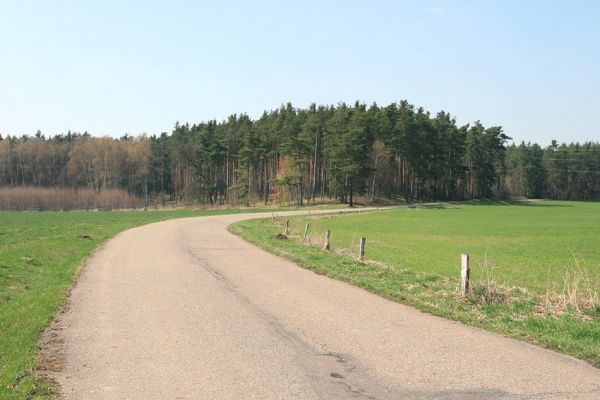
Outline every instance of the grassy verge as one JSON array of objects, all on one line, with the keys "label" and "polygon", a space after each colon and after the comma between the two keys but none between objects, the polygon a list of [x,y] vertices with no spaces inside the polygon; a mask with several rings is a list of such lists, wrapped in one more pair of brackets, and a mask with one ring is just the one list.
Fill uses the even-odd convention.
[{"label": "grassy verge", "polygon": [[153,222],[175,218],[222,214],[238,212],[262,211],[257,209],[207,211],[193,210],[154,211],[76,212],[0,212],[0,399],[50,398],[56,393],[52,386],[36,377],[34,373],[40,335],[49,324],[62,305],[73,278],[85,260],[95,248],[119,232],[129,228]]},{"label": "grassy verge", "polygon": [[[600,249],[596,239],[600,233],[600,204],[586,203],[537,202],[521,204],[450,205],[415,209],[400,209],[360,215],[303,217],[290,218],[290,234],[286,240],[280,236],[286,220],[253,220],[240,222],[230,227],[233,232],[269,251],[284,256],[317,273],[348,282],[395,301],[411,305],[429,313],[504,334],[584,359],[600,368],[600,306],[598,302],[598,291],[600,280]],[[471,254],[473,278],[471,295],[464,299],[456,295],[459,272],[459,258],[461,251]],[[367,259],[361,263],[354,258],[360,236],[367,236]],[[321,251],[321,239],[326,228],[332,231],[332,251]],[[302,243],[305,222],[310,222],[310,246]]]}]

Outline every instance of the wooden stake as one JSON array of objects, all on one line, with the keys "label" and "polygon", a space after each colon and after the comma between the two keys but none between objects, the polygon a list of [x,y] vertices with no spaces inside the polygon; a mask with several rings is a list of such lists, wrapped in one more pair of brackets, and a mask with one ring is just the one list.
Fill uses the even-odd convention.
[{"label": "wooden stake", "polygon": [[307,243],[308,233],[309,227],[309,223],[307,222],[305,226],[304,234],[304,238],[303,239],[304,243]]},{"label": "wooden stake", "polygon": [[365,237],[361,237],[360,239],[359,252],[359,260],[364,260],[365,250],[366,239]]},{"label": "wooden stake", "polygon": [[330,231],[331,230],[327,229],[325,235],[325,239],[324,250],[330,250]]},{"label": "wooden stake", "polygon": [[468,254],[464,253],[461,256],[461,276],[460,280],[461,288],[461,296],[466,297],[469,290],[470,268],[470,258]]},{"label": "wooden stake", "polygon": [[285,230],[284,232],[284,236],[286,237],[288,236],[289,226],[289,220],[286,220]]}]

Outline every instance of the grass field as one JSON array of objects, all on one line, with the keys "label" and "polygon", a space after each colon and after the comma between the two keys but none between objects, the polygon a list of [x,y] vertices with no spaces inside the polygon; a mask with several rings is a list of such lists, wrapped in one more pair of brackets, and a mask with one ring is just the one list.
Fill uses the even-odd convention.
[{"label": "grass field", "polygon": [[196,211],[188,210],[142,212],[138,211],[90,212],[0,212],[0,399],[19,399],[52,397],[53,391],[52,386],[38,379],[33,372],[38,352],[38,338],[62,305],[73,278],[91,252],[102,243],[122,230],[152,222],[174,218],[250,211],[245,210]]},{"label": "grass field", "polygon": [[[349,282],[391,299],[412,305],[428,312],[506,334],[585,359],[600,367],[600,306],[598,300],[600,282],[600,203],[540,202],[452,204],[381,211],[358,215],[298,217],[290,219],[290,235],[285,240],[275,234],[283,232],[285,219],[243,221],[231,227],[232,231],[271,251],[289,258],[319,273]],[[460,255],[464,252],[471,254],[472,292],[465,300],[456,294],[460,267]],[[366,236],[366,259],[364,263],[355,260],[360,236]],[[323,232],[330,228],[332,252],[321,251]],[[312,247],[302,243],[305,222],[310,222],[309,236]]]}]

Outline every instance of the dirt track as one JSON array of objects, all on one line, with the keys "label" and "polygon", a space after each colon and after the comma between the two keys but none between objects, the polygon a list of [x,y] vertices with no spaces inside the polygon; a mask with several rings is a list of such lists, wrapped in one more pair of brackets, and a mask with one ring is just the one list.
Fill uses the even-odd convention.
[{"label": "dirt track", "polygon": [[63,343],[64,366],[54,375],[67,399],[503,399],[600,399],[600,370],[572,358],[426,314],[376,296],[358,288],[320,276],[259,249],[226,231],[228,224],[257,214],[207,217],[167,221],[129,230],[114,238],[89,261],[72,293],[70,309],[57,321]]}]

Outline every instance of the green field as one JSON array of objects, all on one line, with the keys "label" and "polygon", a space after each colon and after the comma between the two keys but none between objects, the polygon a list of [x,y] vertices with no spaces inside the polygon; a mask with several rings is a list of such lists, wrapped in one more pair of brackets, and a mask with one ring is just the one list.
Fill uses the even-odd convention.
[{"label": "green field", "polygon": [[246,212],[250,210],[230,210],[208,211],[178,210],[170,211],[60,212],[0,212],[0,399],[21,399],[53,396],[53,387],[37,378],[34,373],[38,351],[38,340],[45,327],[49,324],[63,303],[73,278],[91,252],[102,243],[119,232],[132,227],[167,219],[238,212]]},{"label": "green field", "polygon": [[[287,240],[275,235],[283,232],[285,219],[244,221],[233,226],[232,231],[269,250],[289,258],[319,273],[350,282],[391,299],[409,304],[431,313],[506,334],[585,359],[600,367],[600,306],[598,300],[600,279],[600,203],[589,203],[536,201],[531,202],[452,204],[407,208],[350,215],[299,217],[289,219],[291,232]],[[465,252],[471,255],[472,293],[465,300],[456,294],[460,269],[460,254]],[[360,236],[366,236],[366,261],[362,263],[355,260]],[[328,253],[320,249],[325,229],[330,229],[332,250]],[[309,236],[312,247],[302,244],[305,222],[310,222]]]}]

